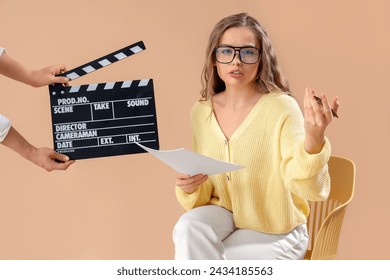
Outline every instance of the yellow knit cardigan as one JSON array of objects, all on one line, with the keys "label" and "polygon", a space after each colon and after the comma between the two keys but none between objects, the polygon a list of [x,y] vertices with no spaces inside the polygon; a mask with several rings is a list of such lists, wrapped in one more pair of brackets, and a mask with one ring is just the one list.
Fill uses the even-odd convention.
[{"label": "yellow knit cardigan", "polygon": [[315,154],[308,154],[304,148],[304,138],[305,134],[302,113],[295,99],[283,93],[273,92],[262,96],[246,118],[234,133],[229,141],[227,141],[212,111],[210,100],[197,102],[192,109],[191,118],[194,150],[199,153],[214,158],[245,166],[245,168],[237,171],[210,176],[208,180],[202,184],[191,194],[186,193],[176,186],[176,195],[179,202],[186,210],[209,204],[222,206],[232,212],[236,227],[275,234],[288,232],[298,225],[305,223],[309,212],[308,201],[326,200],[330,190],[330,180],[327,163],[331,153],[330,143],[326,137],[321,153]]}]

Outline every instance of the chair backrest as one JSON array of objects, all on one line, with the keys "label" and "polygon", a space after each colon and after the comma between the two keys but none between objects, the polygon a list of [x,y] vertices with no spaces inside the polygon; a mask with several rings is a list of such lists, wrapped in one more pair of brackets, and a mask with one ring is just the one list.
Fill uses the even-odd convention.
[{"label": "chair backrest", "polygon": [[353,197],[355,182],[355,176],[356,170],[354,162],[346,158],[335,156],[331,156],[328,164],[331,183],[331,188],[329,196],[326,201],[314,202],[309,202],[310,206],[310,214],[308,220],[309,244],[305,259],[335,259],[337,255],[338,243],[342,224],[347,206]]}]

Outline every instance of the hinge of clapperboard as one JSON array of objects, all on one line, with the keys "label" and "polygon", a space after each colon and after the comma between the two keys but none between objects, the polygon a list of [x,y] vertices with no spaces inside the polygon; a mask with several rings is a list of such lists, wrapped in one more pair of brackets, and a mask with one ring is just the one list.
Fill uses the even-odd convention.
[{"label": "hinge of clapperboard", "polygon": [[[70,81],[74,80],[82,76],[90,73],[114,63],[146,49],[146,48],[142,40],[138,42],[121,49],[106,55],[100,58],[80,66],[73,69],[60,74],[57,76],[64,76],[68,77]],[[61,84],[53,84],[49,85],[49,89],[50,93],[54,95],[59,94],[64,94],[66,91],[66,87]],[[69,87],[69,93],[77,92],[80,87],[76,85]],[[90,84],[88,90],[88,91],[92,91],[97,88],[97,84]],[[141,80],[139,86],[142,86],[143,83],[147,83],[149,80]],[[109,82],[106,87],[113,86]]]}]

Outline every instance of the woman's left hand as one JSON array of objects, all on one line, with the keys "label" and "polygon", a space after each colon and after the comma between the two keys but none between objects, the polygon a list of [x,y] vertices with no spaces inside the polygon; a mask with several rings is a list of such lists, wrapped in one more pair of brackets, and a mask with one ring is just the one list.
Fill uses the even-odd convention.
[{"label": "woman's left hand", "polygon": [[332,103],[332,109],[328,101],[326,94],[321,94],[320,97],[322,104],[321,106],[315,98],[315,91],[310,88],[306,88],[305,92],[304,101],[304,126],[306,134],[304,147],[307,152],[311,154],[319,153],[321,150],[324,142],[325,136],[325,131],[327,127],[333,119],[332,110],[336,113],[339,107],[339,102],[337,97],[335,97]]}]

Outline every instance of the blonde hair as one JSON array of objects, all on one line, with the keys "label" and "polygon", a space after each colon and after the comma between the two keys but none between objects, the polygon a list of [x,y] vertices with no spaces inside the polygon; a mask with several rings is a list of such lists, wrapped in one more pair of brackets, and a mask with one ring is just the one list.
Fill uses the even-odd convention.
[{"label": "blonde hair", "polygon": [[256,84],[261,92],[266,93],[277,90],[290,94],[288,82],[282,74],[273,48],[265,30],[257,20],[246,13],[241,13],[226,17],[219,21],[215,26],[209,37],[209,42],[206,51],[206,58],[201,77],[202,81],[202,88],[201,92],[202,100],[209,100],[213,95],[225,90],[225,84],[218,74],[216,67],[215,48],[217,47],[224,32],[230,28],[239,27],[249,27],[258,39],[261,47],[261,58],[256,78]]}]

